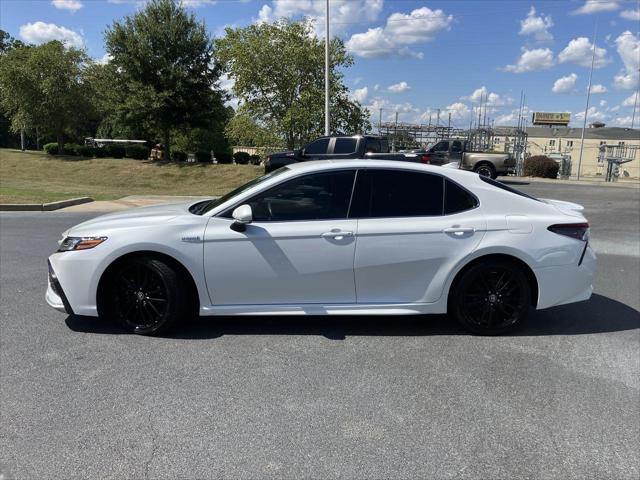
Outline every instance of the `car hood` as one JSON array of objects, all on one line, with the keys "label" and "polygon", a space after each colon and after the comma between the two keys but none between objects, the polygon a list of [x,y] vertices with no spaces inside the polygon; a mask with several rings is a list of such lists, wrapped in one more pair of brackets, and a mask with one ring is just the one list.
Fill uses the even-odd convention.
[{"label": "car hood", "polygon": [[189,207],[198,201],[191,200],[186,202],[156,205],[152,206],[135,208],[119,212],[115,212],[97,217],[79,224],[64,232],[63,236],[80,236],[103,235],[106,230],[118,228],[149,226],[160,224],[169,221],[177,216],[189,213]]}]

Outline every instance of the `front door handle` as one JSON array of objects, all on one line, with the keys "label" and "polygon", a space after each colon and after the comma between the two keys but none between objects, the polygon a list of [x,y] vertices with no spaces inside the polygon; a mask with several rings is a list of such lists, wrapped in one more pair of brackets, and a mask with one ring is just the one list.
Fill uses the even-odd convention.
[{"label": "front door handle", "polygon": [[329,232],[326,232],[322,234],[321,233],[321,237],[326,238],[332,238],[336,240],[341,240],[346,237],[351,237],[354,235],[353,232],[349,231],[333,231]]},{"label": "front door handle", "polygon": [[457,235],[458,236],[462,236],[462,235],[475,232],[475,228],[473,227],[451,227],[449,228],[445,228],[443,231],[444,233]]}]

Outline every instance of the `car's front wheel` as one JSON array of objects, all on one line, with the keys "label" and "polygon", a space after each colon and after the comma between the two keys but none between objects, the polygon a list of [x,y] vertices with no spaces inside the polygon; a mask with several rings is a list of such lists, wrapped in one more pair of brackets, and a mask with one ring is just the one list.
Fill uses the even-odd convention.
[{"label": "car's front wheel", "polygon": [[133,333],[143,335],[151,335],[163,333],[170,329],[179,319],[184,318],[188,315],[188,296],[179,272],[168,264],[155,258],[142,257],[121,263],[111,276],[107,301],[109,315],[119,322],[122,326]]},{"label": "car's front wheel", "polygon": [[529,283],[523,270],[516,264],[506,261],[485,260],[475,264],[462,273],[455,283],[449,305],[449,312],[464,326],[473,333],[484,335],[496,335],[504,333],[524,321],[530,308],[531,302],[531,293]]}]

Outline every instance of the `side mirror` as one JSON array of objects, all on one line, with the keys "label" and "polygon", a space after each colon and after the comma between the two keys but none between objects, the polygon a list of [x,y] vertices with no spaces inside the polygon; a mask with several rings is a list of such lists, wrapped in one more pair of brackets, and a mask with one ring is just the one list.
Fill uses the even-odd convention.
[{"label": "side mirror", "polygon": [[246,204],[244,204],[236,208],[235,208],[232,214],[234,221],[231,225],[231,229],[238,232],[244,232],[246,229],[246,225],[252,222],[253,218],[251,206]]}]

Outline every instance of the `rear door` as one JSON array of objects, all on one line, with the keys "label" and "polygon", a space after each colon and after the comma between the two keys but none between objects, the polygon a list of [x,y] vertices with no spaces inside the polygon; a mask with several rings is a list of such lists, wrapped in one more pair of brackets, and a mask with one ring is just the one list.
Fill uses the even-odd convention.
[{"label": "rear door", "polygon": [[479,212],[477,199],[462,187],[441,175],[398,169],[366,169],[358,172],[350,216],[358,219],[356,252],[354,263],[357,301],[364,304],[379,303],[428,303],[436,301],[442,295],[444,282],[453,267],[476,248],[486,229],[486,223]]}]

